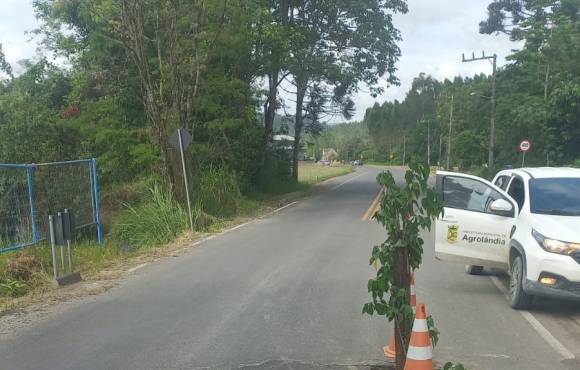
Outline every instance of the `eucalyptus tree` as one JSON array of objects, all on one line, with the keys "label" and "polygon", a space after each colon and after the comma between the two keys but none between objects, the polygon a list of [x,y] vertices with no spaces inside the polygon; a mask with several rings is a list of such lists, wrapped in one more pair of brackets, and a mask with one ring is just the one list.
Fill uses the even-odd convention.
[{"label": "eucalyptus tree", "polygon": [[[512,40],[523,41],[522,48],[508,57],[514,64],[507,67],[502,79],[506,81],[504,85],[511,95],[501,107],[505,112],[504,139],[508,138],[513,148],[513,141],[521,139],[521,131],[527,132],[530,137],[535,136],[536,149],[529,157],[531,163],[545,164],[550,163],[564,163],[575,160],[580,154],[572,143],[578,140],[577,130],[570,123],[577,120],[578,111],[569,103],[578,97],[580,69],[577,61],[580,56],[579,46],[580,34],[580,0],[530,0],[516,1],[495,0],[488,6],[488,19],[480,23],[480,32],[488,34],[499,33],[508,34]],[[505,159],[513,160],[516,152],[504,150]],[[562,115],[563,110],[570,112]]]}]

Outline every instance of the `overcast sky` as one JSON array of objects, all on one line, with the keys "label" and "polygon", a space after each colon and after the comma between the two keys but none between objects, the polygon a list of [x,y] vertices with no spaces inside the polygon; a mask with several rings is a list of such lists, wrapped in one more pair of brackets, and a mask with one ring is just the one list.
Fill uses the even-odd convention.
[{"label": "overcast sky", "polygon": [[[473,50],[480,54],[483,49],[489,54],[498,53],[500,66],[504,64],[505,58],[516,45],[503,36],[479,35],[478,30],[478,23],[486,17],[486,8],[491,0],[408,0],[409,13],[395,17],[395,23],[402,33],[403,41],[400,46],[402,55],[398,65],[398,76],[401,81],[401,86],[391,87],[381,96],[376,99],[381,104],[384,100],[403,99],[413,80],[419,73],[424,72],[438,79],[451,78],[458,75],[472,75],[476,73],[490,73],[491,67],[488,62],[461,63],[461,53],[470,54]],[[4,53],[16,72],[20,70],[17,61],[33,57],[36,52],[36,42],[26,32],[35,28],[37,24],[32,11],[32,0],[0,0],[0,42],[3,46]],[[374,104],[375,100],[369,94],[361,91],[355,98],[357,113],[354,119],[362,119],[366,109]]]},{"label": "overcast sky", "polygon": [[[402,54],[397,66],[398,70],[397,75],[401,82],[401,86],[391,87],[375,100],[381,103],[386,100],[403,99],[410,87],[414,77],[424,72],[440,80],[454,77],[458,75],[469,76],[478,73],[491,74],[491,64],[485,61],[469,63],[461,63],[461,54],[471,55],[472,51],[479,55],[483,51],[490,55],[496,53],[499,59],[498,66],[505,64],[505,57],[510,54],[512,49],[519,47],[504,35],[482,35],[478,33],[479,22],[485,19],[487,14],[487,6],[492,0],[408,0],[409,11],[406,15],[395,15],[395,25],[401,32],[403,40],[400,46]],[[360,93],[356,98],[357,112],[355,119],[362,119],[366,109],[376,102],[369,94]]]}]

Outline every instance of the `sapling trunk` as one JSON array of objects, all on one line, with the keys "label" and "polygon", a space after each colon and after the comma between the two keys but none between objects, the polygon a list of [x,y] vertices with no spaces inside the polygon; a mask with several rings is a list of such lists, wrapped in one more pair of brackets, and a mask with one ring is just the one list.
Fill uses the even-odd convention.
[{"label": "sapling trunk", "polygon": [[[399,248],[396,248],[394,255],[394,285],[398,288],[404,288],[407,293],[406,298],[407,303],[410,302],[410,278],[409,255],[409,251],[408,247],[403,247]],[[406,354],[410,339],[411,324],[408,319],[408,318],[403,315],[399,315],[395,320],[396,359],[396,370],[403,370],[405,365],[406,358]]]}]

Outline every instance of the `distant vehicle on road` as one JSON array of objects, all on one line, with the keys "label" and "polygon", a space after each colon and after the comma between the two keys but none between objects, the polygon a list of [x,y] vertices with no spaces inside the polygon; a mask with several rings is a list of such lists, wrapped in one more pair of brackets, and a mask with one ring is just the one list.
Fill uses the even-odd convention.
[{"label": "distant vehicle on road", "polygon": [[363,166],[363,161],[361,160],[356,160],[352,163],[356,166]]},{"label": "distant vehicle on road", "polygon": [[321,160],[317,162],[317,164],[322,165],[329,166],[331,165],[331,161],[327,160]]},{"label": "distant vehicle on road", "polygon": [[467,263],[466,271],[470,274],[480,274],[484,267],[505,269],[510,274],[509,293],[511,307],[524,310],[529,307],[534,296],[540,296],[580,300],[580,169],[566,168],[523,168],[503,170],[496,175],[492,183],[480,178],[466,174],[437,171],[437,188],[443,195],[444,215],[436,221],[436,233],[435,248],[437,259]]}]

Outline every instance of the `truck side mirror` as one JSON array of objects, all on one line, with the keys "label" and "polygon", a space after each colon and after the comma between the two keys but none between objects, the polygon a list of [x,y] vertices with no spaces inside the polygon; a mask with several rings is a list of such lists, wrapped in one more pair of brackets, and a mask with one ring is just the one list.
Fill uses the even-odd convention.
[{"label": "truck side mirror", "polygon": [[512,216],[513,214],[513,208],[512,204],[504,199],[498,199],[494,201],[493,201],[490,206],[491,213],[506,216]]}]

